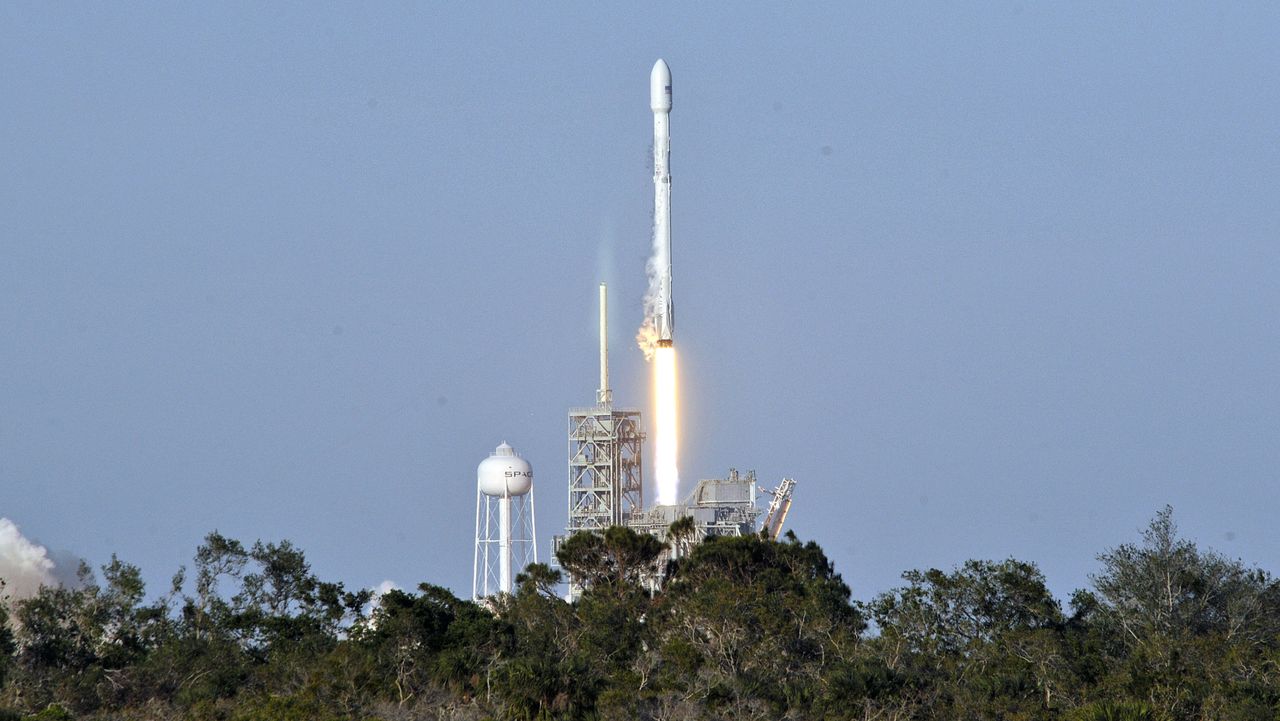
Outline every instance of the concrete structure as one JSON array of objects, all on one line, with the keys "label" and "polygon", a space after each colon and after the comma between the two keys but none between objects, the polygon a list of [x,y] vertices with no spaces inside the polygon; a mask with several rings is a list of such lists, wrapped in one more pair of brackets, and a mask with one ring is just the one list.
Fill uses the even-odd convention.
[{"label": "concrete structure", "polygon": [[638,531],[649,533],[665,540],[667,526],[681,518],[690,515],[694,520],[696,530],[695,541],[714,536],[737,536],[755,533],[761,512],[756,503],[756,477],[754,471],[749,471],[744,475],[731,468],[724,479],[701,479],[692,493],[679,504],[654,507],[641,513],[634,514],[626,521],[626,525]]}]

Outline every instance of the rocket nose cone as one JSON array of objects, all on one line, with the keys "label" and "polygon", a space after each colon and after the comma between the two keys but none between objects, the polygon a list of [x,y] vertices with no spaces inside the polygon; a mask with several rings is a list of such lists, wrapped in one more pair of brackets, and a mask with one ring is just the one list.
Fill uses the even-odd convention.
[{"label": "rocket nose cone", "polygon": [[669,112],[672,107],[672,83],[670,69],[663,59],[659,59],[655,64],[651,72],[651,109],[655,112]]}]

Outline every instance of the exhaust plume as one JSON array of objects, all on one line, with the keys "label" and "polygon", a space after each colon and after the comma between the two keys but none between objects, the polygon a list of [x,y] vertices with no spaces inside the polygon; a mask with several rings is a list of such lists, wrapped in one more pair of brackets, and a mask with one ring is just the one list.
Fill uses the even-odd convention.
[{"label": "exhaust plume", "polygon": [[643,308],[644,318],[637,332],[636,341],[647,362],[652,361],[657,347],[658,336],[656,320],[661,300],[661,284],[660,269],[670,266],[665,245],[659,242],[655,232],[652,255],[646,263],[647,289],[643,298]]},{"label": "exhaust plume", "polygon": [[48,550],[24,537],[17,526],[8,518],[0,518],[0,577],[4,582],[4,594],[13,600],[27,598],[36,594],[41,587],[51,587],[59,585],[55,572],[55,563],[50,557]]}]

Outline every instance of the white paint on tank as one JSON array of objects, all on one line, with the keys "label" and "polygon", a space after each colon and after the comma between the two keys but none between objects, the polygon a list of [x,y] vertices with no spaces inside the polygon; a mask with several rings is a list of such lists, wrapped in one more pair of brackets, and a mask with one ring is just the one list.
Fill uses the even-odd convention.
[{"label": "white paint on tank", "polygon": [[532,489],[533,475],[531,464],[517,454],[511,446],[503,441],[492,454],[480,463],[477,470],[478,486],[480,492],[488,496],[509,498],[528,494]]}]

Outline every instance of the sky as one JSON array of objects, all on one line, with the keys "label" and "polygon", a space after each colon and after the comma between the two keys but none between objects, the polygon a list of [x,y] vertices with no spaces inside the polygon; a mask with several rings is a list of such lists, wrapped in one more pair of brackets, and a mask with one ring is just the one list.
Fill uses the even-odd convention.
[{"label": "sky", "polygon": [[653,201],[648,74],[659,56],[672,66],[673,266],[682,405],[682,494],[696,480],[754,468],[764,486],[797,479],[790,529],[823,547],[859,599],[894,588],[904,570],[1012,557],[1037,563],[1060,598],[1088,584],[1099,552],[1131,540],[1166,503],[1186,536],[1225,555],[1280,572],[1280,381],[1280,44],[1280,7],[1272,3],[648,3],[632,8],[590,3],[12,3],[0,8],[0,514],[55,557],[139,564],[155,594],[212,530],[247,541],[289,539],[306,551],[316,574],[355,587],[430,582],[470,592],[476,465],[503,440],[532,462],[543,558],[566,520],[566,410],[595,400],[597,283],[610,283],[613,387],[618,403],[648,407],[648,369],[631,340],[640,321]]}]

